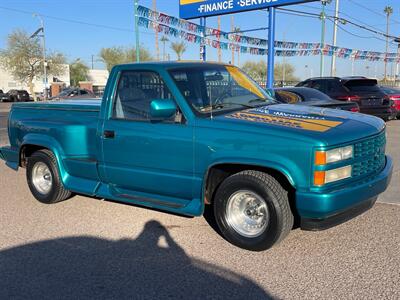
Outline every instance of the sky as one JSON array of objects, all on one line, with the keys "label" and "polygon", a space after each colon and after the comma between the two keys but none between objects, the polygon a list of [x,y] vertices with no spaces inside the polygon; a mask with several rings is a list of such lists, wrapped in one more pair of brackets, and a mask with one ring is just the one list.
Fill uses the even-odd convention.
[{"label": "sky", "polygon": [[[133,4],[133,0],[0,0],[0,49],[6,47],[7,35],[15,29],[23,29],[32,34],[40,26],[39,19],[33,16],[33,12],[42,15],[45,24],[47,48],[53,51],[59,51],[65,54],[69,62],[79,58],[91,67],[92,55],[95,68],[104,68],[98,57],[101,48],[114,46],[133,47],[135,42]],[[340,16],[382,32],[386,32],[386,19],[383,10],[386,5],[392,6],[394,11],[390,21],[390,35],[400,36],[400,0],[340,0]],[[321,23],[319,19],[288,14],[283,11],[278,11],[277,16],[276,39],[297,42],[321,42]],[[354,49],[385,52],[385,41],[383,37],[347,24],[338,29],[338,46]],[[230,31],[231,16],[234,16],[235,26],[244,30],[268,26],[268,13],[261,10],[221,16],[222,31]],[[352,75],[352,69],[356,75],[383,77],[384,63],[378,62],[355,61],[353,68],[351,60],[337,59],[337,76]],[[289,62],[295,67],[295,75],[300,79],[319,75],[320,56],[275,58],[275,62]],[[179,16],[179,0],[157,0],[157,10],[170,15]],[[140,28],[140,43],[155,55],[155,36],[153,31]],[[321,13],[321,2],[315,2],[304,4],[294,5],[286,8],[315,13]],[[199,59],[199,44],[188,44],[188,50],[183,54],[183,59]],[[264,56],[241,54],[239,62],[266,60]],[[332,44],[333,28],[331,21],[327,21],[326,32],[326,43]],[[207,47],[207,55],[209,60],[217,61],[217,50]],[[267,30],[247,33],[247,35],[267,39]],[[325,57],[325,75],[330,75],[331,57]],[[217,17],[210,17],[207,21],[208,26],[217,28]],[[327,15],[334,15],[334,1],[326,6]],[[223,60],[227,62],[231,61],[231,51],[222,51]],[[152,7],[152,0],[139,0],[140,5]],[[389,45],[389,52],[397,52],[397,45],[392,42]],[[388,64],[389,75],[396,70],[396,65]],[[173,51],[167,47],[167,52],[175,59]]]}]

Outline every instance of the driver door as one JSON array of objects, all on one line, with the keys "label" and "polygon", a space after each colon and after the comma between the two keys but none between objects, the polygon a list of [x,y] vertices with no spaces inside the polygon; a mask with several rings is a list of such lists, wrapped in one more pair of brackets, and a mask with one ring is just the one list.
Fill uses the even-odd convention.
[{"label": "driver door", "polygon": [[187,125],[178,108],[176,116],[169,120],[157,121],[152,121],[149,114],[151,100],[156,99],[173,99],[173,96],[158,73],[150,71],[125,71],[120,74],[117,92],[114,98],[112,117],[104,123],[104,132],[108,135],[103,137],[103,156],[106,176],[109,183],[121,194],[136,195],[140,193],[150,198],[166,197],[169,201],[182,203],[193,199],[193,130],[191,126]]}]

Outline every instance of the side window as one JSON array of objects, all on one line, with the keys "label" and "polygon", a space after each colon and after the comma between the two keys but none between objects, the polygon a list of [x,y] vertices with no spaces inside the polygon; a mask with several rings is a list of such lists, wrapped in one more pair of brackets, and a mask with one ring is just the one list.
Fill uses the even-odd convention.
[{"label": "side window", "polygon": [[326,81],[324,80],[315,80],[314,82],[313,80],[311,87],[320,91],[324,93],[326,92]]},{"label": "side window", "polygon": [[327,92],[330,93],[340,92],[344,89],[342,87],[337,81],[333,80],[329,80],[327,83]]},{"label": "side window", "polygon": [[82,95],[86,95],[89,93],[85,90],[80,90],[80,94]]},{"label": "side window", "polygon": [[286,103],[293,104],[301,102],[301,100],[300,96],[290,91],[279,90],[275,93],[279,96],[279,100]]},{"label": "side window", "polygon": [[298,87],[310,87],[311,85],[311,81],[307,80],[307,81],[300,82],[297,86]]},{"label": "side window", "polygon": [[71,97],[78,96],[79,95],[79,91],[78,90],[75,90],[71,91],[72,92],[68,95]]},{"label": "side window", "polygon": [[[118,85],[114,104],[113,115],[116,118],[143,121],[150,121],[150,104],[153,99],[173,99],[173,97],[169,90],[161,78],[157,73],[149,71],[126,71],[121,74]],[[176,117],[172,121],[174,121]]]}]

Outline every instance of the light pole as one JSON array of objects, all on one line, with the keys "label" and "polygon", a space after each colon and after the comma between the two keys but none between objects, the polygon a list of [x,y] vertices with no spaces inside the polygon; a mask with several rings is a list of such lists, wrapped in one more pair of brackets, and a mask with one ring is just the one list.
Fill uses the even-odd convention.
[{"label": "light pole", "polygon": [[397,43],[397,49],[396,66],[395,77],[395,81],[396,83],[398,76],[399,78],[399,67],[400,51],[400,38],[398,38],[394,39],[394,42]]},{"label": "light pole", "polygon": [[163,44],[163,59],[164,61],[167,60],[166,55],[166,42],[170,41],[169,40],[165,35],[163,35],[160,40]]},{"label": "light pole", "polygon": [[320,68],[320,77],[322,77],[324,73],[324,55],[323,51],[325,43],[325,36],[326,20],[326,16],[325,9],[326,5],[330,3],[332,1],[330,0],[321,0],[322,7],[322,11],[320,16],[321,20],[321,49]]},{"label": "light pole", "polygon": [[[33,14],[33,16],[38,18],[40,20],[41,28],[34,33],[31,37],[32,38],[36,36],[40,36],[42,39],[43,63],[44,83],[44,100],[47,100],[47,71],[46,52],[45,32],[44,26],[44,22],[42,18],[39,14]],[[39,32],[43,33],[40,35],[38,35]]]},{"label": "light pole", "polygon": [[[336,0],[335,5],[335,17],[334,21],[333,40],[333,46],[336,47],[337,43],[337,33],[339,18],[339,0]],[[332,58],[331,65],[331,76],[336,76],[336,56],[334,51]]]},{"label": "light pole", "polygon": [[134,8],[135,26],[135,41],[136,47],[136,62],[140,62],[140,57],[139,40],[139,35],[138,20],[139,22],[138,13],[138,0],[134,0]]}]

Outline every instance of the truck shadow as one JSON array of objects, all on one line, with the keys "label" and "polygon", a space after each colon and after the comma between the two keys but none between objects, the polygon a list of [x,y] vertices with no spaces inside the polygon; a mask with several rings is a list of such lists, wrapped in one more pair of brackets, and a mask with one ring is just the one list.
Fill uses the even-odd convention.
[{"label": "truck shadow", "polygon": [[189,257],[185,252],[172,238],[166,228],[156,221],[149,221],[136,239],[126,239],[114,241],[91,237],[80,236],[41,241],[0,251],[0,299],[69,299],[94,298],[137,299],[190,298],[205,299],[210,298],[249,299],[273,299],[268,293],[249,279],[223,268]]}]

